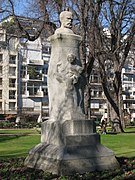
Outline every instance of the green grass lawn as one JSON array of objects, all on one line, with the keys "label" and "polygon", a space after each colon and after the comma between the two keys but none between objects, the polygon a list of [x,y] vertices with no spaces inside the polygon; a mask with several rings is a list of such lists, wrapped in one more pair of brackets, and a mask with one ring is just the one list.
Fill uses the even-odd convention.
[{"label": "green grass lawn", "polygon": [[120,156],[131,157],[135,157],[135,133],[131,134],[133,133],[126,133],[122,134],[112,135],[105,134],[107,135],[101,135],[101,143],[105,146],[114,151],[115,155],[119,157]]},{"label": "green grass lawn", "polygon": [[[18,130],[16,136],[14,131],[12,135],[1,135],[0,136],[0,158],[11,157],[20,157],[25,156],[27,155],[29,150],[33,147],[40,142],[40,134],[35,134],[34,136],[33,132],[31,136],[26,130],[22,130],[19,132]],[[11,130],[10,133],[11,134]]]},{"label": "green grass lawn", "polygon": [[[32,169],[25,167],[24,164],[25,157],[28,155],[28,151],[37,144],[40,143],[40,134],[34,130],[0,130],[0,179],[17,179],[21,180],[28,179],[44,179],[48,180],[53,179],[62,180],[76,180],[74,179],[80,180],[84,179],[87,180],[91,179],[114,180],[131,179],[135,179],[135,128],[129,128],[131,129],[126,129],[126,133],[101,135],[101,143],[107,147],[113,150],[116,156],[119,157],[118,160],[120,164],[120,168],[117,169],[113,171],[111,170],[107,170],[99,172],[95,171],[96,172],[87,172],[83,175],[79,174],[78,173],[72,176],[56,176],[48,173],[44,173],[42,170]],[[123,156],[126,156],[124,159]]]},{"label": "green grass lawn", "polygon": [[37,134],[38,133],[36,129],[0,129],[0,135],[3,134]]},{"label": "green grass lawn", "polygon": [[[29,150],[37,144],[40,143],[40,135],[37,131],[32,129],[28,130],[19,129],[21,130],[16,129],[18,130],[0,130],[0,158],[13,157],[20,157],[25,156],[27,155]],[[126,133],[115,134],[111,134],[101,135],[101,143],[108,148],[113,150],[116,156],[122,156],[131,157],[135,157],[135,128],[129,128],[131,129],[126,129]],[[11,135],[6,135],[6,134],[10,134]]]}]

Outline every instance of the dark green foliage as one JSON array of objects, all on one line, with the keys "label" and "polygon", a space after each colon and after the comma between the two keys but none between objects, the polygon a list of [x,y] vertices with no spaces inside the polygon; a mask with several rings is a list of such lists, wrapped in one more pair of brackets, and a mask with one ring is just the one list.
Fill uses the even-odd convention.
[{"label": "dark green foliage", "polygon": [[28,168],[24,166],[24,158],[13,158],[4,160],[0,160],[0,179],[5,180],[26,180],[24,179],[31,180],[49,180],[53,179],[58,180],[88,180],[92,179],[101,180],[119,180],[128,179],[126,180],[134,179],[135,177],[135,156],[134,158],[130,158],[120,157],[122,158],[118,158],[118,160],[120,164],[120,168],[118,169],[109,171],[109,170],[98,172],[86,172],[86,173],[82,175],[77,173],[72,176],[58,176],[47,173],[45,173],[41,170],[39,170]]}]

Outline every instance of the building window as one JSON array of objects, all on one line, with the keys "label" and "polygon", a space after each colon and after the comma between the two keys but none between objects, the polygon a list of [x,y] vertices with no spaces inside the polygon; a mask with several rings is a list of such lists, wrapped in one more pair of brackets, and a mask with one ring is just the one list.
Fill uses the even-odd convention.
[{"label": "building window", "polygon": [[133,75],[124,75],[123,77],[123,81],[132,81],[133,79]]},{"label": "building window", "polygon": [[26,78],[26,66],[22,66],[21,69],[21,78]]},{"label": "building window", "polygon": [[100,83],[100,80],[99,75],[94,74],[90,76],[90,81],[93,83]]},{"label": "building window", "polygon": [[2,78],[0,78],[0,86],[2,86]]},{"label": "building window", "polygon": [[2,66],[0,66],[0,75],[2,75]]},{"label": "building window", "polygon": [[21,94],[25,94],[26,92],[26,83],[24,82],[22,82],[21,90]]},{"label": "building window", "polygon": [[44,96],[48,96],[48,89],[47,88],[43,88],[42,90],[44,94]]},{"label": "building window", "polygon": [[48,46],[43,46],[42,49],[42,53],[47,54],[51,54],[51,48]]},{"label": "building window", "polygon": [[44,101],[46,102],[42,102],[42,106],[48,106],[49,105],[48,101]]},{"label": "building window", "polygon": [[10,55],[9,59],[9,63],[12,64],[16,64],[16,56],[14,55]]},{"label": "building window", "polygon": [[2,110],[2,102],[0,102],[0,110]]},{"label": "building window", "polygon": [[16,74],[16,67],[9,67],[9,75],[11,76],[15,76]]},{"label": "building window", "polygon": [[9,87],[15,87],[16,85],[15,86],[16,82],[16,79],[9,79]]},{"label": "building window", "polygon": [[16,94],[15,96],[16,92],[17,91],[12,90],[9,90],[9,99],[16,99]]},{"label": "building window", "polygon": [[125,68],[125,72],[131,72],[132,69],[128,67],[129,68]]},{"label": "building window", "polygon": [[16,38],[12,37],[14,38],[11,37],[9,40],[9,50],[14,51],[16,50]]},{"label": "building window", "polygon": [[15,107],[16,103],[14,102],[9,102],[9,110],[15,110]]},{"label": "building window", "polygon": [[0,90],[0,99],[2,99],[2,90]]},{"label": "building window", "polygon": [[26,63],[27,61],[28,60],[24,57],[23,56],[22,62]]},{"label": "building window", "polygon": [[44,76],[44,80],[43,85],[46,86],[47,86],[47,77]]},{"label": "building window", "polygon": [[41,93],[40,88],[40,84],[36,83],[28,82],[27,87],[28,92],[29,90],[29,95],[35,96],[40,94]]},{"label": "building window", "polygon": [[3,61],[3,54],[0,54],[0,63],[4,62]]},{"label": "building window", "polygon": [[43,74],[47,74],[48,72],[48,65],[45,61],[44,63],[43,72]]}]

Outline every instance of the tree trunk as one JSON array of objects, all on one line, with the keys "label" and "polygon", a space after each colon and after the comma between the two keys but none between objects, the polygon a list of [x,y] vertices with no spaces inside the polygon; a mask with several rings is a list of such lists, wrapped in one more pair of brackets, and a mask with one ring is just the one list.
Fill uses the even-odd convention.
[{"label": "tree trunk", "polygon": [[86,119],[90,119],[91,117],[90,103],[91,95],[91,90],[90,85],[86,85],[84,94],[84,98],[85,112],[85,117]]},{"label": "tree trunk", "polygon": [[124,132],[123,128],[122,127],[121,121],[117,114],[114,110],[112,106],[111,105],[110,103],[109,105],[110,113],[111,125],[113,133],[114,132],[118,132],[116,133],[120,132]]},{"label": "tree trunk", "polygon": [[121,124],[124,129],[125,127],[124,114],[124,106],[122,92],[122,86],[121,84],[119,91],[119,108],[120,114]]}]

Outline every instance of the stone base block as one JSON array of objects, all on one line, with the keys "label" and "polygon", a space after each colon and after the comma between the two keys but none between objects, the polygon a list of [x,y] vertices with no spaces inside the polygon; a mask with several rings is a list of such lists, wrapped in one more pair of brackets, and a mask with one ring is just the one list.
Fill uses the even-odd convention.
[{"label": "stone base block", "polygon": [[41,143],[38,145],[30,151],[28,156],[25,161],[25,165],[32,168],[41,169],[46,172],[49,172],[53,174],[62,175],[73,175],[74,173],[78,173],[82,174],[86,172],[91,172],[96,170],[113,169],[119,166],[119,165],[112,151],[99,143],[98,143],[94,145],[93,144],[88,146],[59,146],[43,143]]},{"label": "stone base block", "polygon": [[[79,140],[79,136],[82,140],[83,143],[85,136],[86,138],[86,140],[85,141],[92,137],[91,134],[95,134],[96,132],[96,127],[94,121],[90,120],[67,120],[61,123],[60,121],[53,121],[49,120],[42,123],[41,134],[41,141],[42,143],[46,142],[47,144],[51,144],[59,146],[64,145],[66,145],[67,138],[65,140],[65,137],[72,137],[75,139],[75,138]],[[74,145],[76,145],[75,143]]]}]

